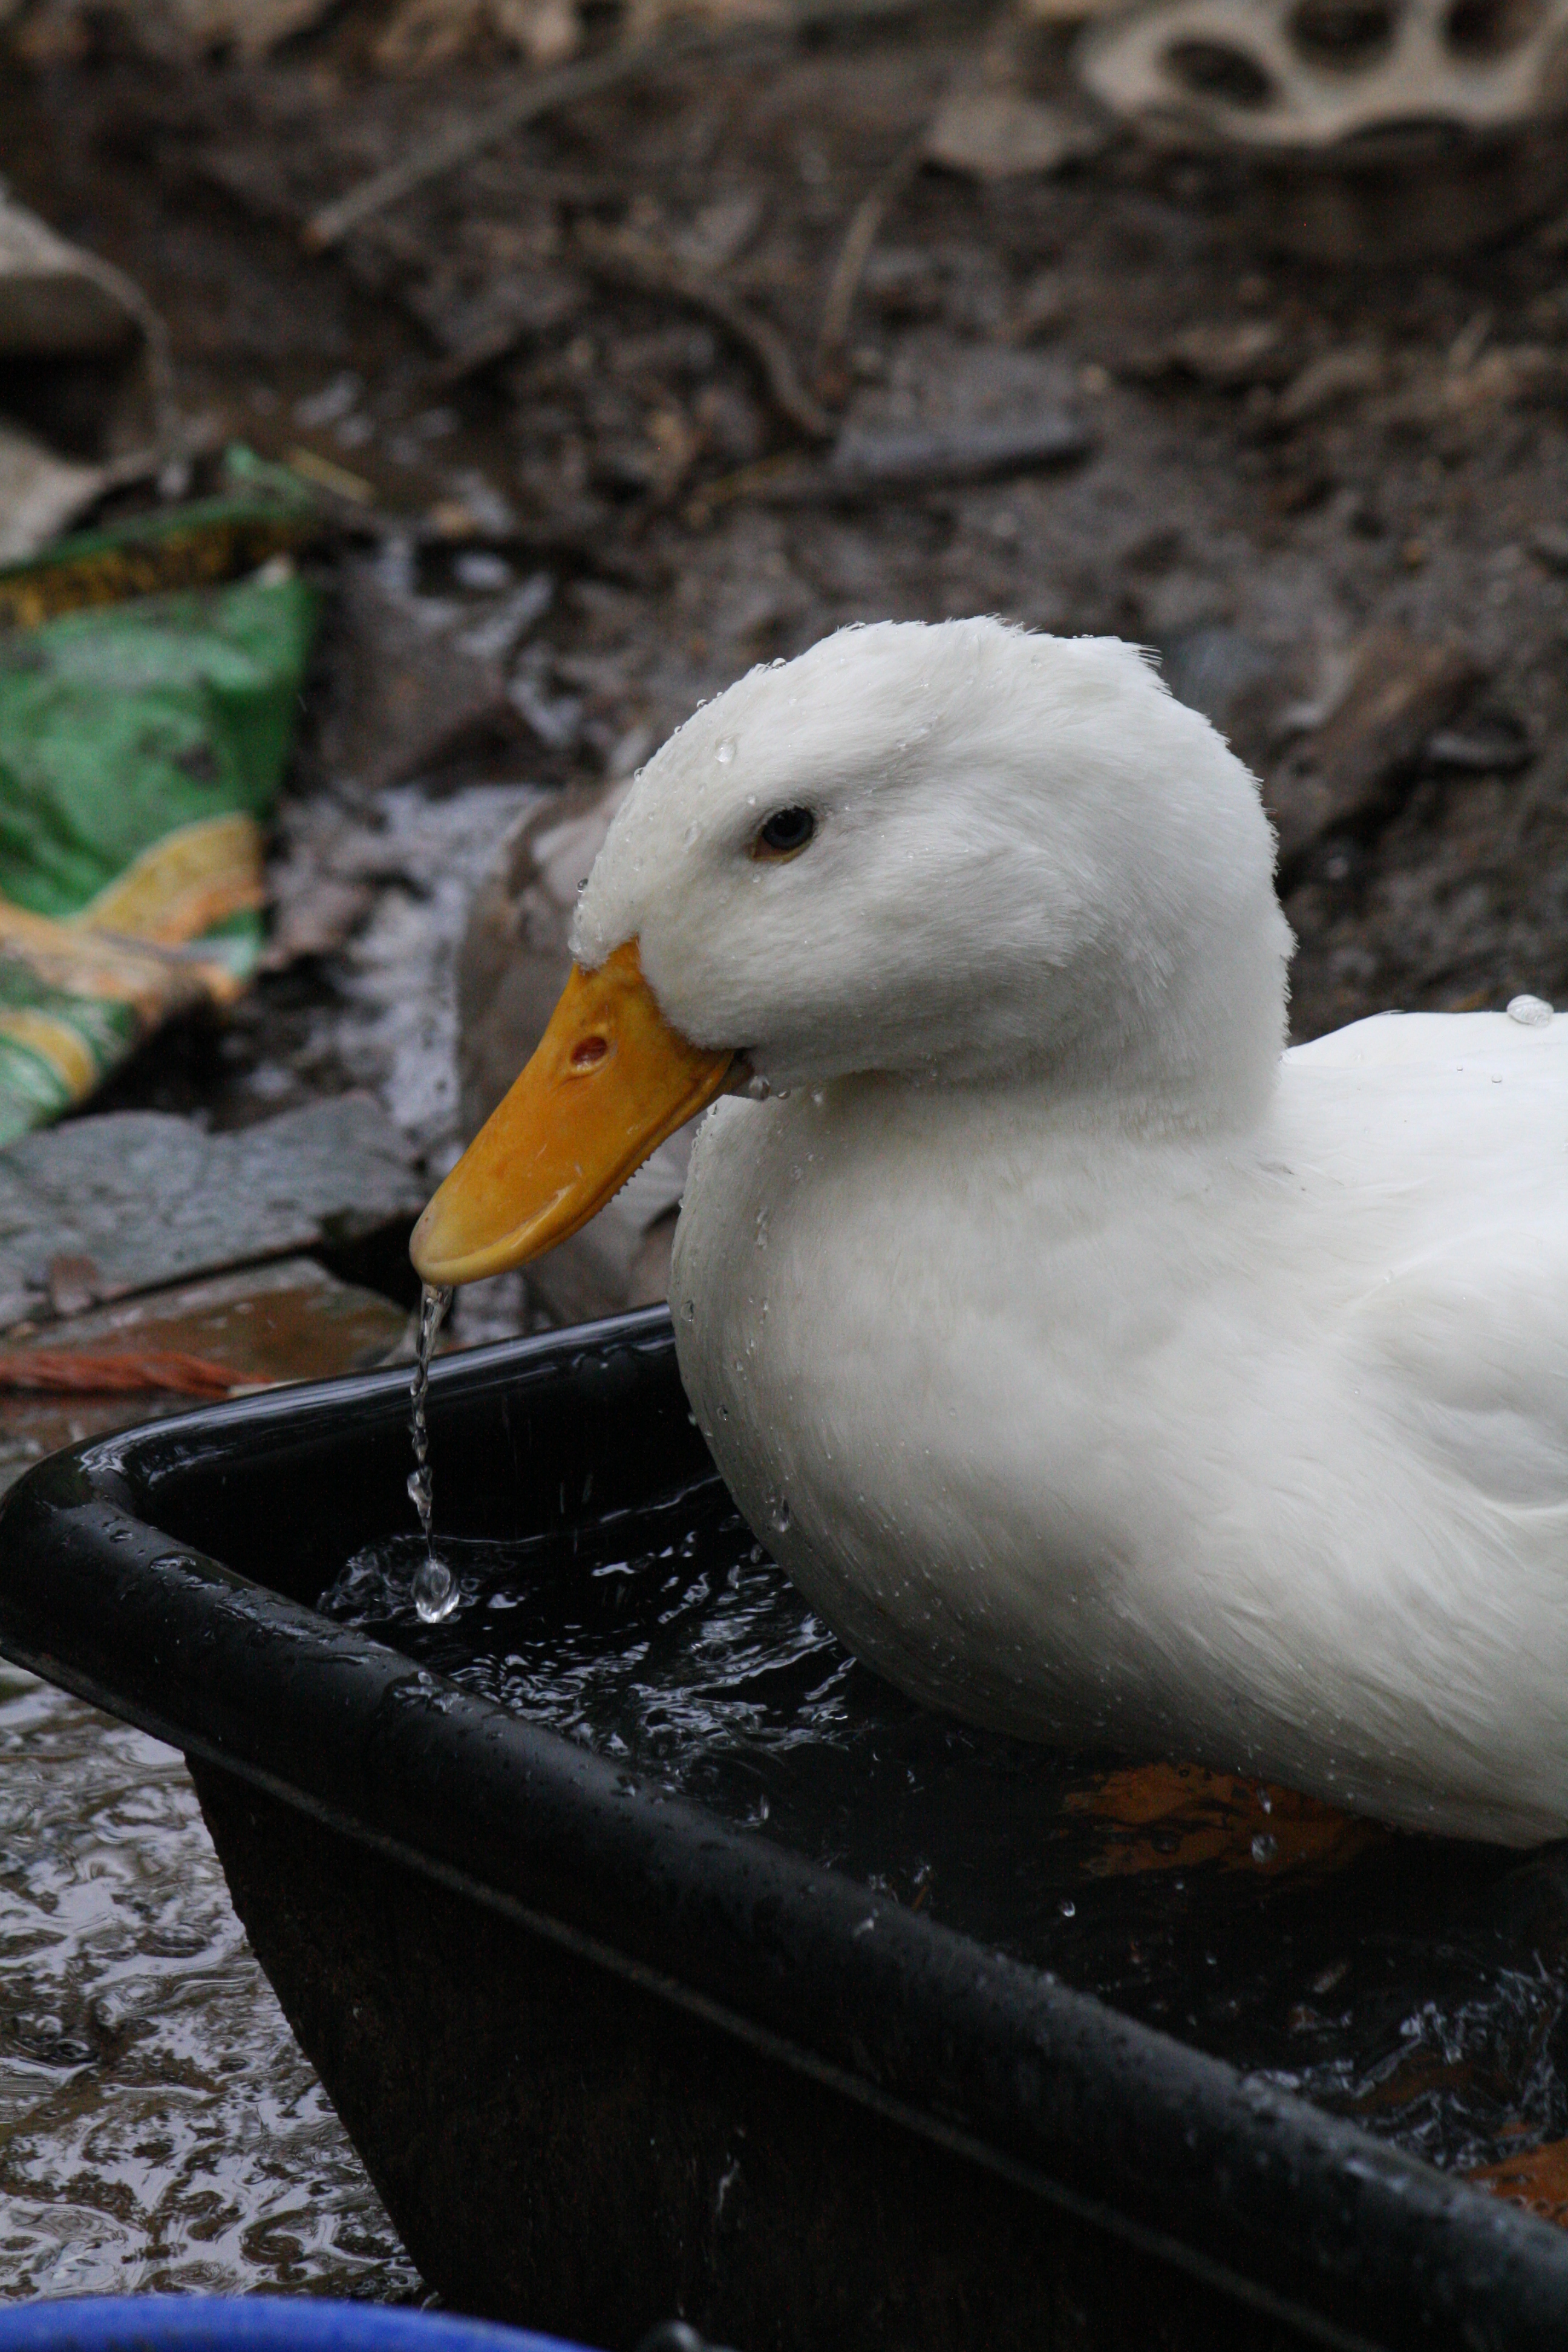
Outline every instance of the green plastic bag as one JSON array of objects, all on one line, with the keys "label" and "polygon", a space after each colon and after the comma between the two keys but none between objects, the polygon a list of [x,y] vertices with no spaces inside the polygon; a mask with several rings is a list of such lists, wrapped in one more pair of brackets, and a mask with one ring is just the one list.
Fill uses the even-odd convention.
[{"label": "green plastic bag", "polygon": [[285,556],[275,556],[247,580],[68,613],[42,625],[0,634],[0,1143],[81,1100],[159,1020],[203,996],[226,1002],[246,982],[261,947],[263,828],[286,763],[316,620],[316,598]]}]

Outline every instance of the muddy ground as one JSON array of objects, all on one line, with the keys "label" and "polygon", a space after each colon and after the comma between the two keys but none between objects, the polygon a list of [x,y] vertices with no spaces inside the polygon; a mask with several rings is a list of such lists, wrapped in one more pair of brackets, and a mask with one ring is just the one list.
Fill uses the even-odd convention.
[{"label": "muddy ground", "polygon": [[[501,61],[479,58],[411,84],[371,73],[361,12],[347,10],[262,65],[149,62],[112,34],[3,70],[0,152],[16,195],[137,278],[170,322],[180,404],[213,447],[234,436],[273,457],[304,449],[368,485],[363,536],[336,587],[374,562],[374,516],[407,518],[403,584],[489,612],[502,590],[543,571],[554,593],[518,657],[520,730],[489,749],[470,736],[419,782],[427,794],[485,778],[557,785],[628,771],[704,695],[848,621],[995,612],[1040,628],[1124,634],[1160,649],[1175,688],[1229,727],[1285,810],[1297,1036],[1388,1006],[1494,1006],[1520,991],[1568,998],[1568,281],[1550,229],[1456,263],[1316,266],[1268,250],[1258,187],[1215,163],[1153,154],[1121,134],[1059,173],[984,182],[922,165],[893,186],[839,353],[817,352],[826,290],[854,211],[907,152],[977,39],[973,17],[937,6],[717,59],[662,66],[533,125],[310,258],[300,230],[317,206],[495,95]],[[226,1031],[183,1031],[146,1051],[107,1100],[205,1109],[226,1125],[347,1082],[318,1016],[342,989],[342,958],[316,953],[267,977]],[[689,290],[695,278],[775,331],[806,394],[848,431],[1051,415],[1080,427],[1081,453],[990,481],[832,497],[808,478],[821,457],[731,327]],[[1465,677],[1416,744],[1321,823],[1291,828],[1291,782],[1368,648],[1412,646],[1458,646]],[[376,823],[364,714],[343,684],[364,618],[345,591],[324,639],[294,803],[335,791]],[[627,240],[688,289],[627,284]],[[49,428],[87,446],[96,425],[54,404]],[[1060,59],[1031,57],[1036,88],[1066,89]],[[0,400],[37,407],[37,380],[5,379]]]}]

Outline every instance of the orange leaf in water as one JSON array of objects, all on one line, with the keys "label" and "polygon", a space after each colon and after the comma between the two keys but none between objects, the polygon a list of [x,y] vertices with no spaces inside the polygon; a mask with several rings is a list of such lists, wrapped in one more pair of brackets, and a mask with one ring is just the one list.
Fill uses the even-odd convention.
[{"label": "orange leaf in water", "polygon": [[1305,1866],[1334,1870],[1384,1833],[1377,1825],[1293,1791],[1192,1766],[1160,1763],[1110,1771],[1092,1789],[1069,1794],[1068,1808],[1088,1815],[1104,1832],[1103,1851],[1089,1867],[1098,1876],[1189,1868],[1208,1862],[1274,1874]]},{"label": "orange leaf in water", "polygon": [[1556,2140],[1506,2158],[1497,2164],[1469,2171],[1463,2175],[1466,2182],[1521,2206],[1559,2227],[1568,2227],[1568,2140]]}]

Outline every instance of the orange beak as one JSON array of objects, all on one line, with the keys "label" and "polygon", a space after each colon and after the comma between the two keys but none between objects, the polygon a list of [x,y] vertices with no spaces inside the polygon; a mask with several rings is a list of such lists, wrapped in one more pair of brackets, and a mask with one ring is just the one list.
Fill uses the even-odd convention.
[{"label": "orange beak", "polygon": [[595,972],[574,967],[539,1046],[515,1084],[426,1208],[411,1239],[411,1257],[423,1281],[435,1286],[463,1284],[521,1265],[568,1238],[597,1213],[667,1137],[721,1092],[735,1055],[694,1047],[668,1025],[642,972],[637,940],[621,945]]}]

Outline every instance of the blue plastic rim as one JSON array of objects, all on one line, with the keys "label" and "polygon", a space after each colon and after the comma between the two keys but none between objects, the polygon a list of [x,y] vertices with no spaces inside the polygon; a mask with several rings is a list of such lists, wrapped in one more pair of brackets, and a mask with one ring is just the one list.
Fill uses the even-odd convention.
[{"label": "blue plastic rim", "polygon": [[583,2352],[561,2340],[480,2321],[384,2305],[300,2296],[200,2297],[142,2295],[120,2297],[66,2299],[0,2306],[0,2352]]}]

